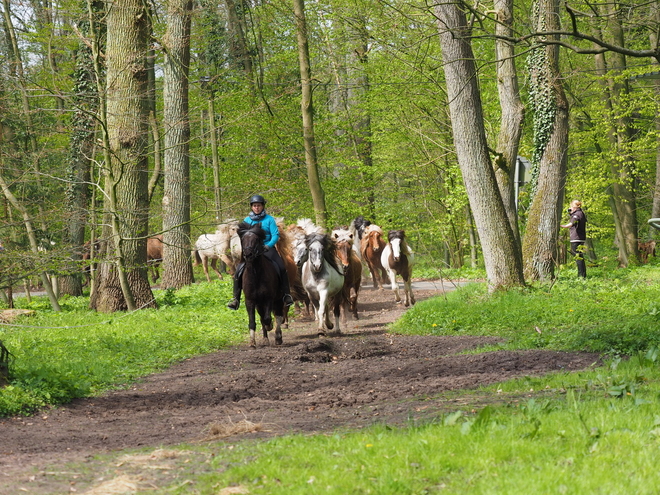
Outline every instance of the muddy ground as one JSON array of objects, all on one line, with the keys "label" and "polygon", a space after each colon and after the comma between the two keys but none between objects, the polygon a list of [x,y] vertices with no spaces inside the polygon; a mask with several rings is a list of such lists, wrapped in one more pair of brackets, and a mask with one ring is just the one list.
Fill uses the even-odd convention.
[{"label": "muddy ground", "polygon": [[[248,422],[262,425],[261,431],[229,437],[225,441],[285,434],[292,432],[321,432],[335,429],[360,428],[377,422],[398,425],[427,420],[443,412],[480,406],[470,391],[480,386],[527,375],[541,375],[549,372],[585,369],[599,360],[596,355],[585,353],[565,353],[540,350],[516,352],[504,351],[465,355],[461,352],[497,342],[494,338],[461,336],[451,337],[402,336],[388,333],[386,325],[401,316],[406,308],[395,304],[390,290],[376,291],[365,287],[359,297],[359,321],[350,319],[341,334],[333,333],[322,339],[317,338],[314,321],[298,315],[285,332],[282,347],[264,347],[259,340],[255,351],[244,345],[184,361],[161,373],[147,377],[129,389],[110,392],[102,396],[82,400],[32,416],[0,419],[0,493],[9,493],[29,476],[42,471],[54,462],[87,458],[98,453],[141,447],[156,447],[207,439],[215,425]],[[415,290],[418,301],[440,294],[441,289]],[[465,390],[469,400],[463,400],[463,394],[439,395],[451,390]]]}]

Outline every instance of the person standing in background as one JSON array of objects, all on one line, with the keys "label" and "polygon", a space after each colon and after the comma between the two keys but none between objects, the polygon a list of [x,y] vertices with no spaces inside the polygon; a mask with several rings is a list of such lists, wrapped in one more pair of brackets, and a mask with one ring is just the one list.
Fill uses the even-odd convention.
[{"label": "person standing in background", "polygon": [[586,264],[584,254],[585,254],[586,232],[586,226],[587,220],[585,215],[581,208],[582,204],[580,200],[573,200],[570,205],[568,212],[570,216],[570,222],[560,226],[563,228],[568,228],[570,233],[571,254],[575,257],[579,277],[586,278]]}]

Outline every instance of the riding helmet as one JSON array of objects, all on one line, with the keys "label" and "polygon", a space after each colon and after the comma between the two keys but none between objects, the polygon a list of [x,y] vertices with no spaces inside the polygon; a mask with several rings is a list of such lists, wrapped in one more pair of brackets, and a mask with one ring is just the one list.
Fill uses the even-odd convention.
[{"label": "riding helmet", "polygon": [[265,208],[266,202],[266,201],[264,197],[260,195],[254,195],[250,198],[249,202],[250,206],[254,203],[262,203],[264,206]]}]

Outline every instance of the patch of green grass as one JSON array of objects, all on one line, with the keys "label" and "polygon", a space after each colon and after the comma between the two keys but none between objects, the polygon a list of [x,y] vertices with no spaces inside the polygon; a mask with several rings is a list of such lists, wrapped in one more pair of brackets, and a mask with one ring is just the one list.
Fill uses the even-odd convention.
[{"label": "patch of green grass", "polygon": [[198,283],[175,291],[160,291],[155,294],[160,310],[142,310],[132,313],[101,314],[87,309],[88,298],[65,298],[62,302],[62,311],[58,313],[51,312],[47,299],[39,297],[29,304],[22,300],[23,307],[37,310],[37,316],[22,319],[19,326],[0,326],[0,338],[12,354],[11,368],[12,378],[11,386],[0,390],[0,415],[25,413],[48,404],[59,404],[77,397],[92,395],[112,387],[122,387],[140,377],[161,369],[172,363],[192,356],[206,353],[245,340],[247,333],[243,315],[226,309],[225,303],[230,297],[231,286],[228,282]]},{"label": "patch of green grass", "polygon": [[[248,493],[288,494],[325,493],[333,494],[528,493],[578,494],[585,493],[655,493],[660,477],[657,461],[660,444],[660,371],[657,349],[625,361],[614,360],[608,366],[592,371],[573,374],[557,374],[550,378],[519,379],[496,386],[505,404],[472,410],[454,411],[423,423],[400,428],[378,425],[360,431],[340,432],[311,436],[293,435],[262,442],[248,441],[228,445],[221,443],[192,449],[210,453],[209,468],[194,476],[192,484],[180,488],[161,486],[163,493],[214,493],[231,486],[241,487]],[[532,385],[549,393],[542,396]],[[550,385],[562,385],[549,391]]]},{"label": "patch of green grass", "polygon": [[484,283],[474,283],[442,296],[420,302],[391,327],[393,331],[409,334],[452,335],[478,335],[502,337],[507,340],[506,347],[511,349],[532,348],[544,348],[560,350],[582,350],[606,353],[630,354],[660,344],[660,335],[657,331],[660,319],[660,268],[646,266],[629,270],[619,270],[606,278],[593,276],[585,281],[568,276],[551,285],[540,285],[489,294]]}]

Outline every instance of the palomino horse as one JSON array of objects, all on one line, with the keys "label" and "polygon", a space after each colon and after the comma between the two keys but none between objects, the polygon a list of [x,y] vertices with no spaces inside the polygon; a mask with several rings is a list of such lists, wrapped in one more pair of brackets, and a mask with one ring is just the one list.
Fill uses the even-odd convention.
[{"label": "palomino horse", "polygon": [[414,305],[415,301],[411,285],[412,267],[414,263],[414,256],[405,239],[405,232],[402,230],[391,230],[388,234],[388,243],[383,250],[381,257],[381,263],[388,273],[392,288],[395,294],[395,302],[401,302],[398,285],[396,279],[397,274],[402,276],[404,284],[405,296],[405,306]]},{"label": "palomino horse", "polygon": [[383,283],[387,277],[387,273],[381,262],[381,255],[387,243],[383,238],[383,233],[381,228],[377,225],[371,224],[364,229],[361,245],[361,250],[362,258],[365,262],[371,274],[373,283],[373,288],[383,290]]},{"label": "palomino horse", "polygon": [[340,229],[332,231],[332,238],[336,244],[337,248],[337,255],[342,265],[344,274],[344,280],[342,300],[344,309],[342,323],[346,325],[346,309],[348,309],[356,320],[358,319],[357,304],[358,295],[360,290],[362,275],[362,265],[358,257],[353,249],[354,238],[352,233],[344,229]]},{"label": "palomino horse", "polygon": [[268,333],[273,327],[273,313],[276,321],[275,334],[275,345],[282,345],[282,332],[281,327],[284,317],[284,309],[283,294],[280,285],[278,272],[276,266],[267,258],[263,254],[265,250],[264,242],[266,234],[259,223],[252,226],[245,222],[240,222],[237,231],[240,239],[245,266],[242,277],[242,285],[245,301],[245,306],[249,317],[250,347],[256,348],[256,319],[255,312],[259,314],[263,335],[263,344],[270,345]]},{"label": "palomino horse", "polygon": [[336,257],[336,245],[327,234],[311,234],[306,237],[306,254],[304,255],[301,276],[303,285],[315,310],[318,323],[318,336],[325,336],[327,330],[333,329],[333,324],[330,320],[329,308],[333,306],[337,331],[340,331],[339,325],[340,307],[342,300],[342,290],[344,283],[344,276],[343,271],[338,265],[338,261]]},{"label": "palomino horse", "polygon": [[229,220],[225,223],[220,225],[214,234],[203,234],[198,237],[194,247],[195,267],[201,262],[208,282],[211,282],[208,269],[209,260],[211,260],[211,267],[217,273],[219,278],[223,280],[223,275],[217,267],[217,260],[219,259],[226,264],[230,272],[233,273],[235,266],[235,260],[228,256],[233,236],[237,238],[238,221],[233,220]]}]

